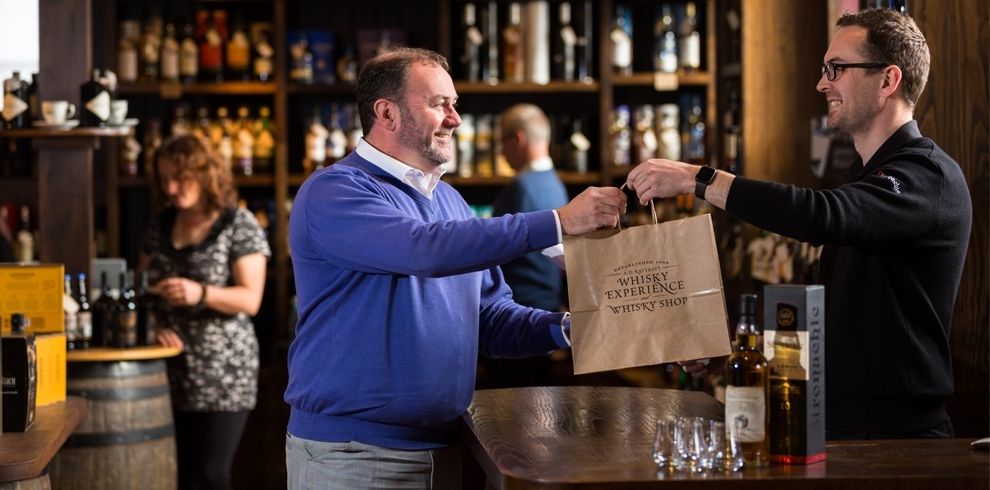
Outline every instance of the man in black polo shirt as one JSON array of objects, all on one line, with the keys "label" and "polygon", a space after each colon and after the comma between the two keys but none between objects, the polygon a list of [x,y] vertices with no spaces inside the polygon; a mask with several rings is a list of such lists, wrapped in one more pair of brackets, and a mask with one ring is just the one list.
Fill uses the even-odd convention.
[{"label": "man in black polo shirt", "polygon": [[[851,136],[859,158],[847,173],[847,183],[835,189],[819,191],[741,177],[713,169],[664,160],[648,160],[629,173],[628,183],[642,201],[693,192],[708,202],[753,225],[803,241],[824,245],[821,268],[826,291],[826,434],[829,439],[951,437],[954,433],[943,402],[953,391],[949,337],[954,303],[960,281],[972,223],[972,204],[965,179],[957,163],[928,138],[922,136],[913,117],[913,109],[928,79],[930,56],[926,40],[911,17],[889,10],[868,10],[844,15],[836,22],[839,29],[826,52],[817,89],[827,97],[829,127]],[[697,375],[705,370],[701,363],[689,363],[684,367]]]}]

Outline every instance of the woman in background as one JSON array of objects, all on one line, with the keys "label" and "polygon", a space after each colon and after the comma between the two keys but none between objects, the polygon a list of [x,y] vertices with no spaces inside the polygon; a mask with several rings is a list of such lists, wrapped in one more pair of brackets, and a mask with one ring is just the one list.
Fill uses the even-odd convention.
[{"label": "woman in background", "polygon": [[168,361],[176,430],[179,489],[231,488],[231,466],[250,411],[256,402],[260,349],[250,317],[256,314],[262,301],[267,258],[271,253],[264,232],[250,211],[238,208],[232,173],[202,139],[187,135],[170,139],[156,152],[154,170],[163,210],[153,218],[145,234],[138,269],[147,272],[152,289],[161,297],[157,335],[159,343],[184,349],[181,355]]}]

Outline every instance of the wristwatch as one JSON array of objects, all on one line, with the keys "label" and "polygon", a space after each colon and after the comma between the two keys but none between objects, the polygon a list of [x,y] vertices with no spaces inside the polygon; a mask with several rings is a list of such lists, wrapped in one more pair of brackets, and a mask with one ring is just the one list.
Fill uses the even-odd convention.
[{"label": "wristwatch", "polygon": [[707,186],[713,183],[717,175],[717,171],[713,168],[709,166],[701,166],[695,177],[696,184],[695,187],[695,195],[700,199],[704,200],[705,193]]}]

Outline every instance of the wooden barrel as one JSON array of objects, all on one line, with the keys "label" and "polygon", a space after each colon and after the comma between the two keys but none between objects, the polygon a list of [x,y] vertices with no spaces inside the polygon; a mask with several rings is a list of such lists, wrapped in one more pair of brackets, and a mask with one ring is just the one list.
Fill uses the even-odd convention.
[{"label": "wooden barrel", "polygon": [[69,362],[67,374],[67,393],[88,399],[87,410],[83,420],[53,460],[50,468],[53,488],[72,489],[151,489],[174,490],[177,486],[176,450],[173,419],[165,360],[158,359],[141,361],[87,362]]}]

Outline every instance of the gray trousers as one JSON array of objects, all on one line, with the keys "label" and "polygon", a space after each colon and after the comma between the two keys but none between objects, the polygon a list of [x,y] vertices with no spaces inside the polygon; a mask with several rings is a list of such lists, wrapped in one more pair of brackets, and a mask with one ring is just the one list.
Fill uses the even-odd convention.
[{"label": "gray trousers", "polygon": [[383,489],[451,490],[461,488],[461,446],[455,446],[430,450],[412,451],[390,449],[356,442],[327,443],[299,438],[287,433],[286,440],[287,490],[360,490]]}]

